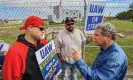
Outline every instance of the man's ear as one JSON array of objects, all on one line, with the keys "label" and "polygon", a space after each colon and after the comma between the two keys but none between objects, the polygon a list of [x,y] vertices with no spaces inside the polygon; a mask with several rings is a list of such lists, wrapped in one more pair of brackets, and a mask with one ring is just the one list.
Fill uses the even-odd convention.
[{"label": "man's ear", "polygon": [[32,28],[30,24],[27,28],[28,31],[32,31]]},{"label": "man's ear", "polygon": [[110,34],[108,34],[108,38],[111,39],[112,39],[112,35]]}]

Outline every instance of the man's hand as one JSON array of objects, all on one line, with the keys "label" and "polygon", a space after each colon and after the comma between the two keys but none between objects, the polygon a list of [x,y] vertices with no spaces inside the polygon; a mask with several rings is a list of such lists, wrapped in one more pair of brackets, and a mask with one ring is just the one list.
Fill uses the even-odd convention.
[{"label": "man's hand", "polygon": [[74,60],[75,61],[79,61],[77,60],[81,59],[81,55],[79,51],[78,53],[77,51],[73,49],[74,53],[73,51],[72,57]]}]

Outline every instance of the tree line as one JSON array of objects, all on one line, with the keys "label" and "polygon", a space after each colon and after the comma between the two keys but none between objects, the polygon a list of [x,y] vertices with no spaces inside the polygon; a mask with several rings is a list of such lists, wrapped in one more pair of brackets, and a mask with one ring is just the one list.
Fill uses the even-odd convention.
[{"label": "tree line", "polygon": [[121,12],[116,15],[116,18],[122,20],[131,20],[133,23],[133,1],[130,5],[128,10],[126,11]]}]

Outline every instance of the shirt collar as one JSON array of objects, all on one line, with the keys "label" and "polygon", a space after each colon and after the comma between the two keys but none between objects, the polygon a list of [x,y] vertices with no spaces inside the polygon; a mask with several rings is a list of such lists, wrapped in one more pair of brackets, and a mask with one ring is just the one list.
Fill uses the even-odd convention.
[{"label": "shirt collar", "polygon": [[75,28],[73,33],[68,31],[65,27],[65,32],[69,34],[71,34],[75,33],[76,29]]},{"label": "shirt collar", "polygon": [[113,48],[117,43],[115,41],[112,45],[105,50],[101,48],[100,47],[101,53],[103,52],[106,52]]}]

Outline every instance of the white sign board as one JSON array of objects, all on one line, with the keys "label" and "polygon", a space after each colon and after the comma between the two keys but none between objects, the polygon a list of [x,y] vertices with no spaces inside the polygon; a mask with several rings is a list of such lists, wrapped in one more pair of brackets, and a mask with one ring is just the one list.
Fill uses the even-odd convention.
[{"label": "white sign board", "polygon": [[0,52],[7,52],[9,48],[9,44],[2,42],[0,42]]},{"label": "white sign board", "polygon": [[43,76],[44,80],[55,80],[55,79],[59,74],[61,71],[60,61],[59,60],[55,52],[55,48],[54,41],[49,42],[47,45],[46,45],[40,49],[36,52],[36,56],[38,63],[40,69]]},{"label": "white sign board", "polygon": [[104,17],[103,14],[105,8],[105,4],[95,3],[96,2],[92,3],[89,3],[89,5],[86,12],[86,17],[84,31],[86,34],[93,34],[95,29],[98,24],[102,23]]},{"label": "white sign board", "polygon": [[9,44],[6,43],[2,41],[2,43],[0,40],[0,70],[1,72],[4,60],[5,52],[7,52],[9,48]]}]

